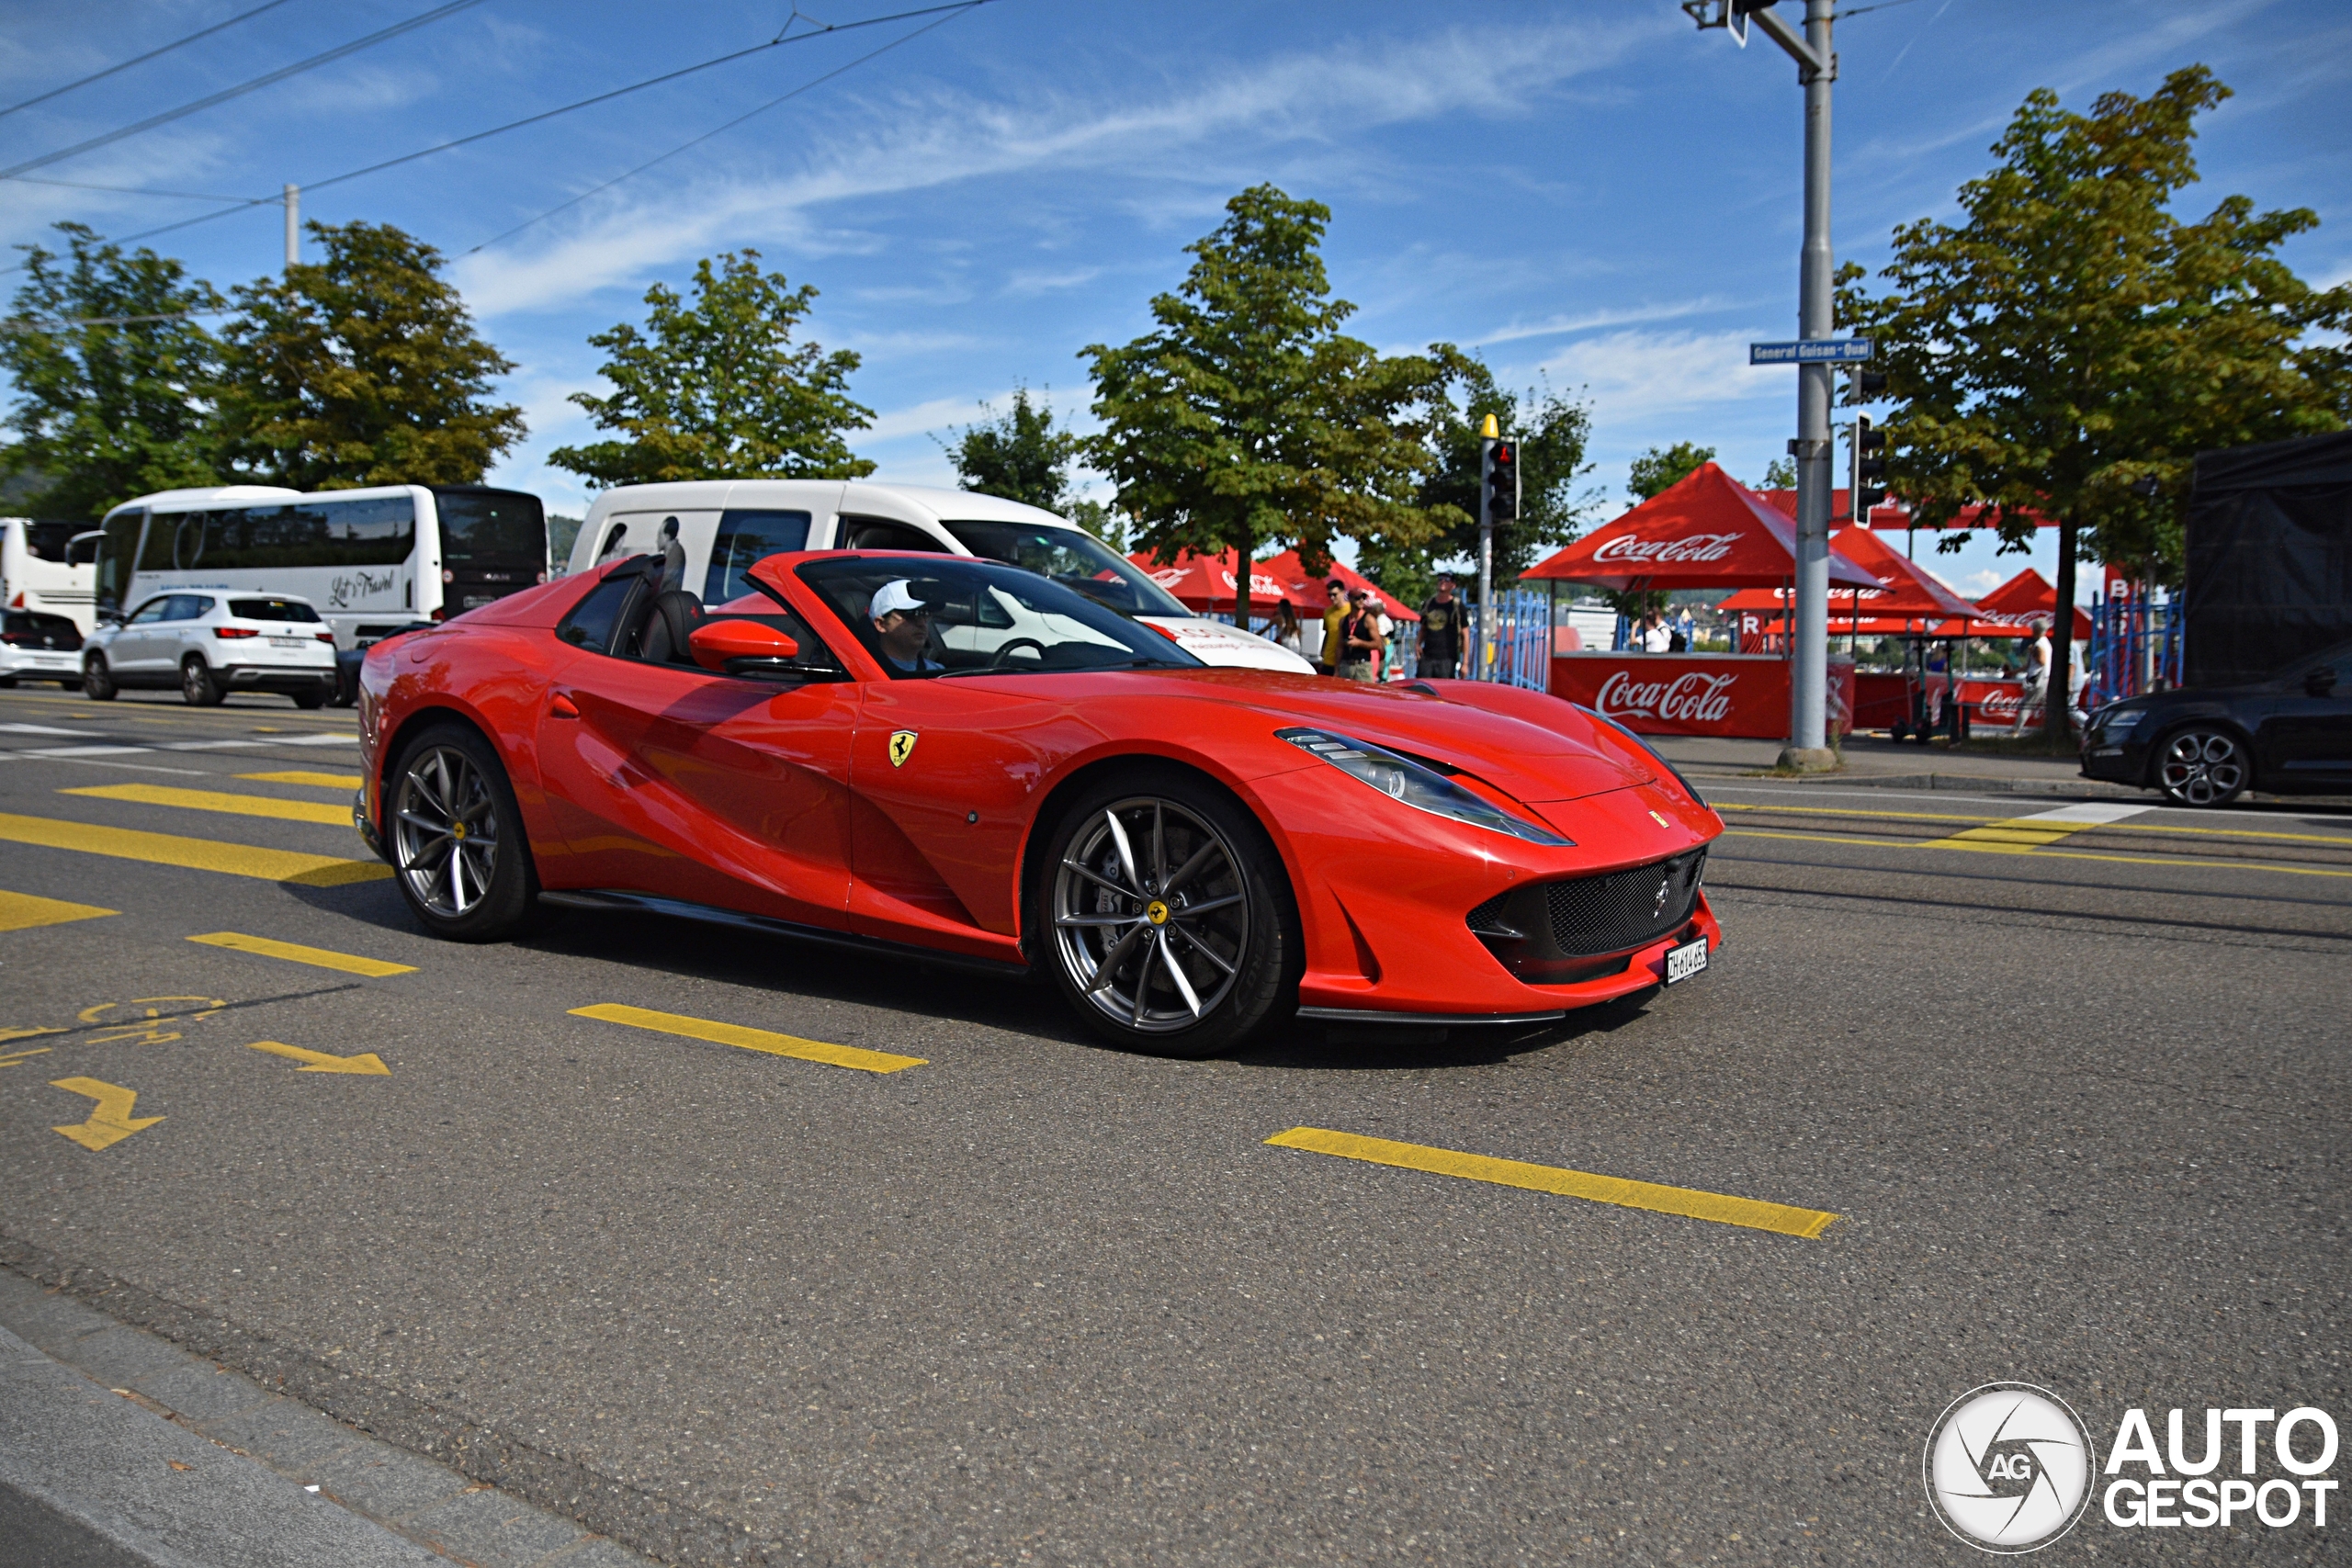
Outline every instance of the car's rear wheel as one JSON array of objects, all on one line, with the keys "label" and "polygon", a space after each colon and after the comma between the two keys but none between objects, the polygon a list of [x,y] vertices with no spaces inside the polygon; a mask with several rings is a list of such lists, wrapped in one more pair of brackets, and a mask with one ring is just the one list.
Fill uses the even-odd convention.
[{"label": "car's rear wheel", "polygon": [[305,710],[315,710],[325,706],[329,688],[321,687],[300,690],[288,694],[297,707]]},{"label": "car's rear wheel", "polygon": [[2159,750],[2155,781],[2165,795],[2180,805],[2194,807],[2222,807],[2239,795],[2252,782],[2252,772],[2243,742],[2233,732],[2214,727],[2192,726],[2167,737]]},{"label": "car's rear wheel", "polygon": [[498,941],[521,930],[532,913],[537,889],[515,801],[505,773],[488,742],[470,730],[438,725],[405,744],[389,778],[389,839],[397,884],[410,908],[431,934],[447,940],[478,942]]},{"label": "car's rear wheel", "polygon": [[1073,800],[1048,841],[1038,926],[1042,956],[1072,1008],[1098,1032],[1122,1046],[1168,1055],[1200,1057],[1238,1046],[1276,1021],[1295,997],[1296,921],[1284,869],[1261,828],[1237,802],[1206,782],[1173,771],[1107,781]]},{"label": "car's rear wheel", "polygon": [[187,705],[197,706],[220,705],[226,694],[200,655],[191,655],[183,662],[181,685],[184,700]]},{"label": "car's rear wheel", "polygon": [[110,701],[117,695],[117,689],[104,655],[93,654],[85,662],[82,687],[85,695],[95,701]]}]

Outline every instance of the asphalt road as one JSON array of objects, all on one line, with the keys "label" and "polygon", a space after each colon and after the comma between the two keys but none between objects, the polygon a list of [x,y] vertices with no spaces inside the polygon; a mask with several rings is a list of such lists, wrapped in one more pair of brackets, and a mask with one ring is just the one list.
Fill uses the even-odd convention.
[{"label": "asphalt road", "polygon": [[[2352,992],[2352,816],[2278,808],[2003,828],[2060,803],[1749,782],[1708,785],[1730,823],[1708,872],[1729,943],[1697,981],[1540,1030],[1411,1046],[1303,1035],[1231,1060],[1176,1064],[1098,1048],[1046,990],[900,968],[688,925],[574,913],[520,946],[458,948],[424,938],[347,826],[350,718],[254,697],[211,710],[0,692],[0,1256],[29,1270],[76,1269],[76,1289],[414,1448],[435,1446],[616,1538],[683,1562],[1142,1564],[1975,1562],[1923,1501],[1921,1442],[1955,1395],[1996,1379],[2044,1384],[2079,1410],[2103,1455],[2126,1408],[2244,1406],[2352,1408],[2346,1397],[2346,1018]],[[1270,1145],[1305,1126],[1835,1213],[1813,1238]],[[2314,1527],[2123,1530],[2093,1509],[2045,1559],[2342,1561]],[[925,1059],[874,1074],[574,1014],[604,1004]],[[372,976],[190,938],[285,942],[413,968]],[[9,894],[105,910],[62,921]],[[369,1053],[385,1071],[303,1071]]]}]

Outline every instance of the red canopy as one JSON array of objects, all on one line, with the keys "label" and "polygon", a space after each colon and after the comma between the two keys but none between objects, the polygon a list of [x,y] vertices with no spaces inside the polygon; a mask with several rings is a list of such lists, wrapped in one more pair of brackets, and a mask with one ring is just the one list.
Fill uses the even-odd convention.
[{"label": "red canopy", "polygon": [[1369,589],[1392,620],[1419,621],[1418,612],[1386,592],[1364,576],[1334,558],[1327,571],[1317,575],[1306,572],[1297,552],[1290,549],[1259,562],[1259,570],[1289,585],[1295,604],[1309,604],[1319,614],[1328,604],[1327,581],[1337,577],[1351,592],[1359,588]]},{"label": "red canopy", "polygon": [[[1172,563],[1163,565],[1147,554],[1128,558],[1176,598],[1193,610],[1233,612],[1237,602],[1237,551],[1212,557],[1182,550]],[[1287,599],[1296,610],[1319,610],[1326,599],[1319,591],[1310,599],[1294,591],[1286,581],[1271,569],[1273,562],[1256,563],[1250,574],[1250,590],[1253,608],[1261,605],[1270,613],[1274,601]]]},{"label": "red canopy", "polygon": [[[1724,588],[1769,588],[1791,581],[1796,569],[1794,525],[1710,461],[1673,486],[1523,573],[1522,580],[1568,580],[1611,589],[1648,591]],[[1828,561],[1832,586],[1877,589],[1878,581],[1833,552]]]},{"label": "red canopy", "polygon": [[[1983,629],[1973,628],[1966,633],[1946,632],[1939,635],[2024,636],[2036,619],[2054,625],[2056,606],[2055,588],[2034,569],[2029,567],[1984,596],[1973,620]],[[2092,623],[2086,613],[2077,604],[2073,612],[2073,641],[2086,641],[2092,637]]]},{"label": "red canopy", "polygon": [[[1903,531],[1913,526],[1913,514],[1906,504],[1890,499],[1871,507],[1866,525],[1877,531]],[[1983,517],[1988,507],[1980,503],[1962,507],[1951,521],[1940,526],[1946,530],[1970,530],[1988,526]],[[1770,489],[1755,491],[1760,499],[1792,520],[1796,514],[1797,491],[1792,489]],[[1843,515],[1849,512],[1848,490],[1842,487],[1833,490],[1832,516]],[[2010,513],[2031,517],[2037,527],[2056,527],[2056,520],[2027,509],[2008,508]]]},{"label": "red canopy", "polygon": [[[1832,629],[1850,622],[1858,612],[1864,620],[1894,620],[1898,630],[1905,618],[1973,616],[1977,609],[1913,561],[1883,543],[1868,528],[1849,527],[1832,536],[1832,554],[1855,565],[1876,580],[1876,588],[1852,591],[1834,590],[1828,598]],[[1783,610],[1787,588],[1743,590],[1722,602],[1718,608],[1725,611]]]}]

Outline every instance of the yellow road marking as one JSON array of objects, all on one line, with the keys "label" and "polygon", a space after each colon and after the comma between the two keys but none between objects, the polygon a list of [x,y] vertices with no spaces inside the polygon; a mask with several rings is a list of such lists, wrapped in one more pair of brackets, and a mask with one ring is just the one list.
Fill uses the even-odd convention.
[{"label": "yellow road marking", "polygon": [[0,931],[10,931],[114,915],[119,911],[97,907],[0,890]]},{"label": "yellow road marking", "polygon": [[[11,1053],[0,1053],[0,1069],[17,1065],[34,1055],[50,1053],[53,1047],[35,1047]],[[20,1035],[24,1033],[62,1032],[60,1030],[18,1032]]]},{"label": "yellow road marking", "polygon": [[390,868],[378,862],[357,861],[220,841],[11,814],[0,813],[0,840],[78,851],[132,860],[309,886],[334,886],[390,878]]},{"label": "yellow road marking", "polygon": [[[2232,861],[2188,857],[2138,857],[2059,850],[2035,851],[2036,859],[2064,859],[2168,867],[2196,866],[2330,877],[2352,877],[2352,872],[2286,865],[2262,861]],[[1758,837],[1777,840],[1897,849],[1949,849],[1999,852],[2018,852],[1999,847],[1976,845],[1951,839],[1930,840],[1874,839],[1855,835],[1807,834],[1759,829],[1726,829],[1723,836]]]},{"label": "yellow road marking", "polygon": [[571,1010],[573,1015],[707,1041],[745,1049],[877,1073],[894,1072],[928,1063],[925,1059],[807,1040],[785,1034],[619,1004],[597,1004]]},{"label": "yellow road marking", "polygon": [[1370,1162],[1753,1228],[1809,1239],[1817,1237],[1838,1214],[1683,1188],[1661,1185],[1315,1128],[1298,1126],[1266,1140],[1268,1144]]},{"label": "yellow road marking", "polygon": [[349,826],[349,806],[288,800],[220,792],[139,784],[64,788],[59,794],[334,826]]},{"label": "yellow road marking", "polygon": [[377,977],[416,972],[414,966],[231,931],[221,931],[187,937],[193,942],[234,950],[339,971]]},{"label": "yellow road marking", "polygon": [[51,1081],[52,1086],[96,1101],[89,1117],[81,1123],[53,1126],[52,1130],[96,1153],[143,1129],[158,1123],[164,1117],[133,1118],[130,1113],[136,1099],[136,1091],[93,1078],[78,1077]]},{"label": "yellow road marking", "polygon": [[360,775],[298,770],[244,773],[235,775],[242,780],[349,790],[356,790],[364,783]]},{"label": "yellow road marking", "polygon": [[1846,808],[1758,804],[1709,802],[1711,808],[1718,812],[1736,811],[1774,812],[1807,816],[1843,816],[1945,822],[1984,823],[1999,819],[1978,814],[1964,815],[1890,811],[1859,808]]},{"label": "yellow road marking", "polygon": [[305,1064],[298,1071],[390,1077],[390,1070],[375,1054],[368,1053],[344,1057],[271,1041],[251,1043],[247,1048]]},{"label": "yellow road marking", "polygon": [[[2147,823],[2133,818],[2123,821],[2084,825],[2086,830],[2120,830],[2134,833],[2164,833],[2328,844],[2352,850],[2352,834],[2309,834],[2244,829]],[[1838,816],[1889,819],[1965,822],[1989,826],[2017,818],[1960,815],[1746,803],[1711,802],[1710,807],[1720,814],[1734,811],[1779,813],[1810,817]]]}]

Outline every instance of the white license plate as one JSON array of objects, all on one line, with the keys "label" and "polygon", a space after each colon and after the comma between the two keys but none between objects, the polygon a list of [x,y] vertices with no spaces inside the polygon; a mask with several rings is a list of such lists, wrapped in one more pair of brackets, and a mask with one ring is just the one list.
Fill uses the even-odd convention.
[{"label": "white license plate", "polygon": [[297,649],[304,647],[307,639],[294,637],[271,637],[268,640],[272,647],[287,649]]},{"label": "white license plate", "polygon": [[1665,962],[1665,984],[1669,986],[1702,974],[1708,966],[1708,943],[1704,937],[1668,951]]}]

